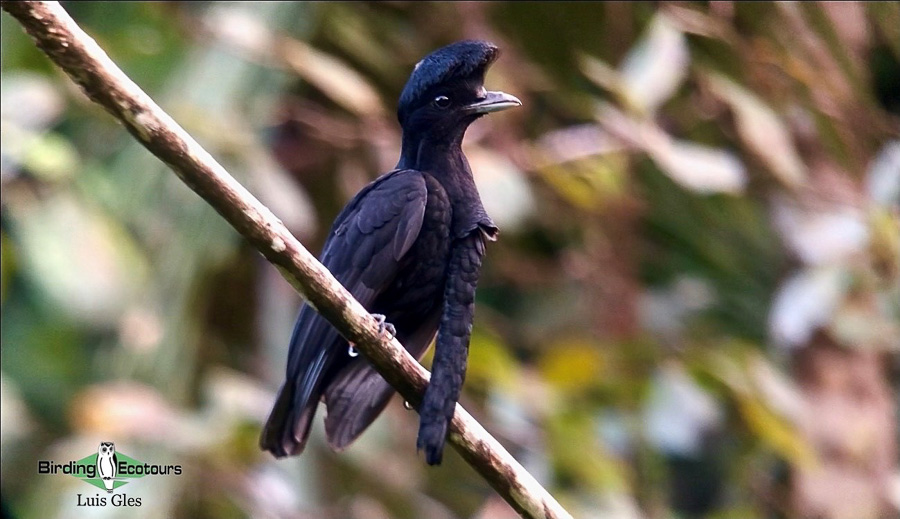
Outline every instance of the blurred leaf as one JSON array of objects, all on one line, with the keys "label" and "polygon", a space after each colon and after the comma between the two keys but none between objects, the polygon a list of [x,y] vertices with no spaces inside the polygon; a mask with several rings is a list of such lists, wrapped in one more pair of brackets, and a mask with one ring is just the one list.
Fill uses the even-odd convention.
[{"label": "blurred leaf", "polygon": [[538,365],[543,378],[557,389],[564,392],[573,393],[583,393],[587,390],[598,385],[605,370],[606,363],[601,352],[596,343],[583,339],[574,338],[558,340],[554,343],[539,360]]},{"label": "blurred leaf", "polygon": [[[30,284],[14,281],[9,294],[9,298],[2,308],[2,354],[0,360],[4,376],[10,376],[24,397],[37,422],[48,429],[58,431],[66,427],[65,411],[72,394],[94,375],[89,371],[91,352],[86,346],[82,323],[75,322],[66,314],[58,311],[58,306],[49,301],[45,294],[30,288]],[[27,273],[23,271],[16,276],[26,277]]]},{"label": "blurred leaf", "polygon": [[603,210],[608,202],[626,195],[628,181],[627,172],[628,160],[625,153],[630,147],[595,124],[585,124],[558,129],[542,135],[532,148],[530,158],[532,165],[546,183],[569,203],[583,210],[599,212]]},{"label": "blurred leaf", "polygon": [[[807,66],[811,68],[802,77],[813,92],[812,95],[824,103],[839,104],[852,98],[854,93],[851,78],[846,71],[841,69],[838,58],[832,53],[822,35],[813,29],[806,15],[806,5],[787,3],[775,3],[790,32],[791,40],[797,47],[796,51],[787,55],[790,60],[808,61]],[[862,105],[863,98],[857,98],[854,104]]]},{"label": "blurred leaf", "polygon": [[0,230],[0,304],[6,301],[7,292],[8,292],[10,280],[17,269],[16,258],[13,241],[7,235],[6,231]]},{"label": "blurred leaf", "polygon": [[712,10],[708,13],[695,9],[695,5],[689,4],[672,3],[662,5],[661,8],[671,23],[679,30],[685,33],[720,39],[732,46],[736,45],[738,37],[734,28],[729,24],[729,20],[718,15]]},{"label": "blurred leaf", "polygon": [[34,428],[34,424],[23,398],[14,382],[4,375],[0,374],[0,425],[0,446],[5,447],[13,445],[13,442],[29,435]]},{"label": "blurred leaf", "polygon": [[190,48],[183,36],[183,27],[170,6],[149,2],[134,2],[120,5],[118,9],[110,10],[101,2],[70,2],[64,5],[72,16],[97,42],[126,73],[151,96],[170,79],[185,56],[190,54]]},{"label": "blurred leaf", "polygon": [[674,139],[652,122],[639,120],[623,113],[607,103],[599,103],[597,113],[598,119],[606,130],[629,145],[643,149],[668,176],[686,188],[699,193],[709,193],[722,192],[737,193],[742,191],[746,181],[745,169],[740,159],[729,151]]},{"label": "blurred leaf", "polygon": [[812,5],[805,5],[805,15],[811,28],[826,47],[828,54],[835,62],[853,90],[854,103],[862,106],[869,103],[872,97],[871,92],[861,81],[863,74],[861,58],[867,51],[869,36],[863,3],[843,2],[832,3],[825,2]]},{"label": "blurred leaf", "polygon": [[[834,313],[828,329],[829,335],[838,343],[849,348],[872,351],[882,351],[892,353],[900,352],[900,321],[896,312],[889,311],[890,302],[886,301],[879,302],[878,297],[873,294],[860,294],[855,297],[845,298]],[[896,289],[893,295],[896,301],[900,301],[897,297],[900,293]]]},{"label": "blurred leaf", "polygon": [[825,265],[846,259],[864,249],[869,241],[869,231],[862,210],[849,204],[829,204],[812,202],[806,203],[797,201],[784,196],[778,196],[773,201],[773,220],[790,249],[807,265]]},{"label": "blurred leaf", "polygon": [[720,98],[731,106],[735,114],[738,132],[749,148],[763,160],[778,180],[788,187],[795,188],[806,180],[806,168],[795,149],[788,131],[775,112],[756,96],[720,74],[710,73],[707,77],[712,89]]},{"label": "blurred leaf", "polygon": [[887,208],[896,208],[900,203],[900,140],[894,140],[885,144],[868,168],[865,179],[867,194],[874,202]]},{"label": "blurred leaf", "polygon": [[712,376],[719,380],[730,390],[741,416],[755,436],[792,463],[806,465],[815,462],[815,452],[798,430],[795,420],[805,418],[805,410],[803,402],[797,402],[791,386],[783,384],[778,380],[779,376],[765,359],[761,358],[756,348],[747,343],[733,342],[712,353],[707,368]]},{"label": "blurred leaf", "polygon": [[[354,60],[370,70],[375,71],[380,78],[387,78],[399,82],[405,81],[406,71],[401,68],[398,57],[389,47],[391,42],[384,39],[383,35],[392,33],[398,26],[398,20],[388,17],[379,17],[373,22],[369,12],[363,11],[350,4],[332,2],[327,4],[327,10],[321,21],[323,36]],[[414,49],[407,49],[407,52],[412,53]]]},{"label": "blurred leaf", "polygon": [[604,62],[598,59],[588,55],[582,55],[579,60],[580,69],[585,76],[590,80],[613,95],[619,104],[631,111],[639,111],[641,106],[632,106],[639,101],[634,100],[629,97],[628,88],[624,79],[618,71]]},{"label": "blurred leaf", "polygon": [[500,154],[481,147],[468,147],[466,154],[474,173],[476,185],[485,208],[499,228],[504,231],[514,232],[521,228],[536,210],[536,201],[523,172],[511,161]]},{"label": "blurred leaf", "polygon": [[895,2],[872,2],[866,4],[866,8],[870,13],[869,20],[878,26],[881,32],[884,34],[883,41],[890,46],[896,60],[900,62],[900,6]]},{"label": "blurred leaf", "polygon": [[675,184],[670,178],[647,162],[637,172],[640,188],[647,203],[643,235],[651,252],[641,259],[641,277],[649,286],[666,286],[685,274],[696,276],[709,282],[715,297],[711,307],[697,316],[693,326],[702,324],[707,334],[715,330],[723,334],[761,341],[765,339],[770,299],[785,268],[785,259],[777,234],[772,228],[764,204],[751,197],[716,196],[699,197]]},{"label": "blurred leaf", "polygon": [[710,395],[693,381],[680,364],[668,363],[657,371],[651,380],[649,394],[644,404],[643,414],[644,432],[650,442],[660,450],[672,454],[689,457],[699,455],[706,436],[721,424],[723,417],[718,404]]},{"label": "blurred leaf", "polygon": [[147,272],[142,256],[128,234],[117,224],[87,207],[66,192],[59,192],[38,204],[21,197],[9,198],[10,211],[20,232],[22,262],[28,275],[69,315],[100,326],[112,326],[116,321],[126,301],[142,283]]},{"label": "blurred leaf", "polygon": [[243,374],[223,367],[217,367],[204,377],[202,389],[206,405],[208,409],[209,418],[220,423],[238,422],[247,420],[263,423],[267,416],[267,406],[274,397],[271,391],[262,388],[258,381],[250,378]]},{"label": "blurred leaf", "polygon": [[19,125],[11,120],[4,119],[0,122],[2,151],[0,151],[0,174],[5,183],[23,170],[48,183],[70,177],[80,170],[81,161],[77,151],[67,138],[58,133],[31,129]]},{"label": "blurred leaf", "polygon": [[516,360],[512,357],[499,336],[486,330],[480,326],[473,327],[470,343],[467,376],[467,384],[484,387],[500,386],[509,389],[517,379],[516,375],[518,368]]},{"label": "blurred leaf", "polygon": [[532,150],[532,163],[538,169],[589,158],[598,155],[606,155],[624,151],[628,148],[619,139],[615,139],[598,125],[594,124],[582,124],[553,130],[542,135],[537,141]]},{"label": "blurred leaf", "polygon": [[601,60],[585,54],[581,55],[579,61],[580,67],[585,76],[599,86],[613,94],[620,104],[629,112],[643,118],[651,118],[660,106],[674,94],[685,78],[690,59],[685,38],[673,25],[664,14],[656,14],[642,40],[630,50],[617,71]]},{"label": "blurred leaf", "polygon": [[543,178],[561,197],[574,206],[586,211],[599,212],[603,210],[608,201],[616,198],[624,193],[627,158],[622,154],[609,154],[575,161],[564,165],[543,167],[539,170]]},{"label": "blurred leaf", "polygon": [[203,27],[207,30],[222,43],[251,57],[264,58],[270,52],[275,40],[274,36],[264,20],[250,10],[246,4],[221,4],[213,5],[204,14],[202,20]]},{"label": "blurred leaf", "polygon": [[793,426],[784,419],[774,414],[754,396],[739,394],[739,408],[742,416],[752,431],[763,441],[772,447],[783,457],[795,464],[802,465],[812,464],[816,458],[812,448]]},{"label": "blurred leaf", "polygon": [[57,86],[44,76],[29,72],[14,71],[4,74],[0,90],[0,116],[5,124],[9,123],[26,130],[37,131],[48,128],[58,120],[67,106]]},{"label": "blurred leaf", "polygon": [[683,331],[693,314],[706,309],[715,302],[716,296],[714,289],[708,281],[703,279],[682,275],[664,288],[645,290],[641,295],[639,305],[639,311],[643,328],[658,335],[676,337]]},{"label": "blurred leaf", "polygon": [[252,146],[253,150],[245,153],[244,157],[247,162],[246,168],[254,173],[248,181],[250,188],[256,195],[291,231],[302,239],[313,234],[318,224],[314,208],[309,196],[302,186],[297,183],[263,150]]},{"label": "blurred leaf", "polygon": [[73,399],[70,410],[70,419],[75,429],[90,434],[104,435],[123,440],[127,438],[160,439],[168,437],[169,441],[176,439],[172,435],[178,434],[178,413],[154,388],[131,382],[111,382],[87,387]]},{"label": "blurred leaf", "polygon": [[318,50],[298,40],[283,38],[278,45],[278,53],[292,70],[342,107],[359,116],[374,116],[383,115],[384,109],[379,94],[366,78],[337,58]]},{"label": "blurred leaf", "polygon": [[772,304],[769,322],[770,332],[777,342],[786,347],[795,347],[805,345],[817,328],[828,323],[843,296],[847,282],[844,270],[834,265],[806,269],[792,275],[780,288]]},{"label": "blurred leaf", "polygon": [[900,292],[900,283],[896,283],[900,278],[900,215],[893,213],[888,209],[877,209],[871,212],[870,219],[871,223],[870,227],[872,236],[870,242],[870,248],[876,270],[884,277],[888,285],[894,287],[895,291]]},{"label": "blurred leaf", "polygon": [[651,115],[667,100],[674,94],[685,78],[690,59],[686,40],[683,35],[672,23],[665,14],[658,13],[651,22],[642,39],[631,49],[620,67],[625,94],[630,101],[629,106],[638,109],[639,113]]},{"label": "blurred leaf", "polygon": [[571,481],[578,487],[595,492],[602,490],[617,490],[625,487],[626,483],[622,469],[616,462],[605,455],[598,444],[594,419],[586,413],[560,411],[553,415],[547,422],[547,433],[557,469],[561,472],[563,478]]},{"label": "blurred leaf", "polygon": [[699,193],[714,193],[718,192],[733,193],[742,192],[746,183],[745,169],[739,158],[729,151],[697,144],[688,141],[668,140],[661,140],[651,143],[648,151],[656,163],[674,180],[686,188]]},{"label": "blurred leaf", "polygon": [[759,351],[746,351],[746,357],[747,371],[754,388],[757,390],[768,407],[779,414],[783,418],[795,424],[799,424],[806,416],[806,403],[798,385],[779,369]]},{"label": "blurred leaf", "polygon": [[76,150],[67,139],[58,134],[48,133],[31,140],[22,159],[25,168],[43,181],[50,182],[62,179],[71,176],[76,173],[81,162]]},{"label": "blurred leaf", "polygon": [[258,15],[247,6],[236,4],[214,6],[203,20],[204,27],[223,43],[250,58],[285,66],[318,89],[323,94],[345,109],[359,116],[382,116],[383,108],[379,94],[367,78],[338,58],[315,48],[303,41],[272,31]]}]

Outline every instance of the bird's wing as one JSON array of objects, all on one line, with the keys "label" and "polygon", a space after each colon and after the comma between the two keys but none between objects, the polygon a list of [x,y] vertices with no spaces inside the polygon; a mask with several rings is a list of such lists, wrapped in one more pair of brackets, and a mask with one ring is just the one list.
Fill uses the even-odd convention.
[{"label": "bird's wing", "polygon": [[117,474],[118,462],[118,461],[116,453],[113,453],[112,458],[112,464],[111,477],[115,478]]},{"label": "bird's wing", "polygon": [[[397,170],[381,177],[358,193],[337,217],[322,253],[321,260],[334,276],[364,306],[369,306],[397,274],[400,260],[414,243],[421,229],[427,198],[426,183],[421,173],[413,170]],[[337,331],[308,304],[304,304],[297,319],[290,343],[285,383],[263,432],[260,445],[278,456],[293,455],[302,451],[316,405],[323,390],[323,378],[336,359],[348,353]]]},{"label": "bird's wing", "polygon": [[[321,261],[335,277],[363,306],[368,307],[397,274],[400,260],[413,244],[421,229],[427,198],[426,183],[421,173],[413,170],[398,170],[381,177],[359,193],[338,216],[322,252]],[[338,336],[336,330],[308,305],[304,305],[296,323],[291,340],[287,373],[289,378],[298,374],[302,366],[310,366],[308,373],[312,374],[317,366],[326,362],[322,355],[334,353],[321,346],[331,343],[325,338]]]},{"label": "bird's wing", "polygon": [[386,287],[398,272],[399,261],[411,247],[421,230],[427,201],[427,192],[425,179],[420,172],[412,170],[401,170],[384,177],[362,193],[344,210],[335,223],[332,234],[323,251],[322,262],[335,276],[364,306],[370,304],[378,293]]}]

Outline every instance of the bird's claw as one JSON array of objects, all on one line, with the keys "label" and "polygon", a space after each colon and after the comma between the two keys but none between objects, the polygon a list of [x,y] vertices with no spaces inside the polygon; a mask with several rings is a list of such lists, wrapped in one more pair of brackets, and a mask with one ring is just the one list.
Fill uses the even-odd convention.
[{"label": "bird's claw", "polygon": [[387,331],[391,337],[396,337],[396,329],[394,325],[386,321],[386,316],[382,314],[371,314],[376,320],[379,324],[379,328],[378,330],[380,335],[384,335],[384,332]]}]

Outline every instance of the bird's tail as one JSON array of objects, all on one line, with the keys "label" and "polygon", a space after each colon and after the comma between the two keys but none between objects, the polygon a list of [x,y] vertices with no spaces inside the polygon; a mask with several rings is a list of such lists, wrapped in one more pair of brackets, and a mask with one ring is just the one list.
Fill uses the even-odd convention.
[{"label": "bird's tail", "polygon": [[263,450],[271,452],[277,458],[299,455],[304,450],[316,410],[320,398],[308,398],[302,406],[298,407],[295,400],[295,386],[290,379],[280,389],[276,402],[263,429],[260,439],[260,446]]},{"label": "bird's tail", "polygon": [[304,450],[318,403],[321,399],[327,377],[334,361],[334,350],[341,339],[335,330],[308,305],[303,305],[292,333],[284,384],[281,389],[260,438],[260,448],[271,453],[277,458],[298,455]]}]

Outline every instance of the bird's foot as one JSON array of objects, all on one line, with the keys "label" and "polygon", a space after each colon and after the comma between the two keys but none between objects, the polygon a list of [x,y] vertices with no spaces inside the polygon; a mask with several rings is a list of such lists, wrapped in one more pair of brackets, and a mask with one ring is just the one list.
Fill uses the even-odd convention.
[{"label": "bird's foot", "polygon": [[396,330],[395,326],[388,322],[386,322],[386,316],[382,314],[371,314],[377,320],[379,324],[379,334],[384,336],[384,332],[387,331],[391,337],[396,337]]}]

